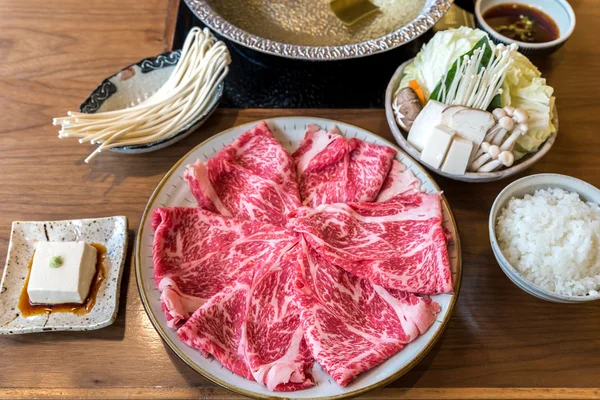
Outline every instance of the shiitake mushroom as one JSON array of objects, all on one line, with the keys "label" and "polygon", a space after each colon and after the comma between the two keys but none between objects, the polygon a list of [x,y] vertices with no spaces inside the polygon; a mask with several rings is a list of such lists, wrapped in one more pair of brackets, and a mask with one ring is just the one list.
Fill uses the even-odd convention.
[{"label": "shiitake mushroom", "polygon": [[408,132],[410,129],[414,121],[422,109],[422,105],[417,95],[411,87],[404,87],[398,91],[392,104],[396,121],[401,128]]}]

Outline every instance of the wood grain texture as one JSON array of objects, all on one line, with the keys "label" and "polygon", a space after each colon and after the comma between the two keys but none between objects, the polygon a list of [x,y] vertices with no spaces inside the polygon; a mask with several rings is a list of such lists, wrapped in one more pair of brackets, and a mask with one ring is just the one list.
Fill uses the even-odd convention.
[{"label": "wood grain texture", "polygon": [[181,4],[181,0],[168,0],[167,14],[166,19],[164,32],[163,51],[171,51],[176,29],[178,12],[180,5],[185,8],[185,4]]},{"label": "wood grain texture", "polygon": [[[438,389],[422,388],[385,388],[374,391],[361,397],[362,400],[385,400],[396,398],[419,400],[485,400],[508,399],[520,400],[536,398],[545,400],[568,399],[597,399],[600,395],[600,391],[592,389],[540,388],[535,389],[525,388],[477,388],[449,388]],[[224,389],[208,387],[191,387],[189,388],[122,388],[90,389],[31,389],[27,388],[5,389],[0,389],[0,397],[19,399],[38,397],[46,398],[69,399],[85,398],[92,399],[121,398],[132,399],[146,399],[150,398],[159,399],[209,399],[232,400],[244,398]]]},{"label": "wood grain texture", "polygon": [[[75,108],[102,79],[127,64],[164,50],[168,1],[164,0],[82,1],[68,0],[57,2],[4,0],[0,5],[0,119],[0,259],[5,259],[12,220],[45,220],[126,215],[130,222],[130,243],[134,243],[134,235],[146,202],[163,175],[178,159],[203,140],[220,131],[240,123],[281,115],[311,115],[342,120],[362,127],[391,140],[383,110],[219,110],[201,129],[171,148],[145,155],[103,154],[89,166],[82,162],[91,149],[72,140],[58,140],[51,119]],[[455,312],[446,332],[430,354],[410,372],[386,388],[366,396],[373,399],[400,398],[598,398],[600,359],[600,304],[564,305],[547,303],[523,293],[504,276],[493,257],[488,241],[487,218],[494,197],[513,179],[489,184],[466,184],[435,177],[455,212],[463,244],[464,271],[462,289]],[[168,350],[149,322],[140,300],[131,263],[131,246],[125,271],[119,316],[113,326],[93,332],[60,332],[0,338],[0,397],[25,397],[238,398],[195,373]],[[572,175],[600,187],[600,96],[600,53],[595,26],[600,15],[594,0],[573,1],[579,24],[568,44],[552,57],[537,61],[556,90],[561,129],[552,152],[525,174],[552,172]]]}]

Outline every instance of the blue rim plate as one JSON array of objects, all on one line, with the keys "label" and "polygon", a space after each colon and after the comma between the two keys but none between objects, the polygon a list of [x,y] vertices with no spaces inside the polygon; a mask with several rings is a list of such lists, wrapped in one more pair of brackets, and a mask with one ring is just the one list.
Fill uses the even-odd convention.
[{"label": "blue rim plate", "polygon": [[[167,80],[173,71],[180,58],[181,50],[164,52],[156,56],[145,58],[120,70],[102,81],[78,108],[81,113],[93,113],[116,110],[134,106],[145,100],[157,91]],[[150,152],[170,146],[188,136],[207,120],[217,107],[223,94],[225,84],[221,83],[218,87],[206,111],[200,115],[196,119],[172,136],[145,144],[115,147],[110,149],[112,151],[132,154]]]}]

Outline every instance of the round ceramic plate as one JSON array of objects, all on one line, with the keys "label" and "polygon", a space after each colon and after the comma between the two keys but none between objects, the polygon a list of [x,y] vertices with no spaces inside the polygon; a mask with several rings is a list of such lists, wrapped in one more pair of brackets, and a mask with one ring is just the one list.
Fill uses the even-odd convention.
[{"label": "round ceramic plate", "polygon": [[[443,225],[451,233],[452,239],[448,246],[455,293],[431,296],[441,307],[441,312],[428,331],[397,354],[373,369],[360,375],[354,382],[343,388],[339,386],[315,363],[313,374],[317,384],[313,387],[305,390],[283,393],[270,391],[265,387],[234,374],[213,359],[204,358],[200,353],[181,342],[174,331],[167,327],[166,319],[161,308],[160,293],[153,280],[152,244],[154,234],[151,227],[151,212],[158,207],[183,206],[195,206],[195,201],[183,177],[186,166],[197,160],[206,161],[259,121],[237,126],[214,136],[199,145],[178,161],[164,177],[150,198],[141,220],[137,239],[136,258],[136,277],[142,301],[155,328],[173,351],[192,368],[214,382],[228,389],[250,397],[267,398],[316,398],[325,399],[355,396],[377,388],[393,381],[405,373],[424,357],[439,338],[451,315],[460,288],[461,268],[461,251],[457,227],[447,201],[443,197]],[[308,124],[315,123],[326,129],[336,124],[346,137],[356,137],[369,142],[392,147],[398,150],[397,159],[410,168],[422,182],[422,188],[428,192],[440,192],[439,188],[422,167],[391,143],[374,134],[355,126],[331,120],[309,117],[286,117],[266,120],[272,132],[289,152],[293,152],[303,138]]]},{"label": "round ceramic plate", "polygon": [[[424,163],[422,164],[430,170],[440,175],[450,179],[468,182],[478,182],[480,183],[500,180],[517,174],[527,169],[540,160],[551,148],[555,142],[559,127],[558,122],[558,114],[556,106],[554,106],[552,122],[556,129],[539,148],[537,152],[528,154],[519,160],[511,167],[496,171],[490,172],[467,172],[463,175],[454,175],[443,172]],[[400,147],[416,160],[420,160],[420,152],[409,143],[406,138],[407,132],[400,128],[396,122],[392,107],[393,95],[400,83],[404,75],[404,69],[415,59],[410,59],[399,66],[390,81],[386,89],[385,100],[386,118],[393,135]]]},{"label": "round ceramic plate", "polygon": [[[165,52],[153,57],[143,59],[122,69],[104,80],[88,97],[79,107],[79,111],[90,114],[124,109],[138,105],[158,91],[167,81],[175,69],[181,55],[181,50]],[[217,107],[223,94],[224,83],[220,83],[215,90],[206,109],[186,126],[170,136],[147,144],[130,145],[111,148],[110,151],[131,154],[147,153],[165,148],[183,139],[192,133],[206,121]]]}]

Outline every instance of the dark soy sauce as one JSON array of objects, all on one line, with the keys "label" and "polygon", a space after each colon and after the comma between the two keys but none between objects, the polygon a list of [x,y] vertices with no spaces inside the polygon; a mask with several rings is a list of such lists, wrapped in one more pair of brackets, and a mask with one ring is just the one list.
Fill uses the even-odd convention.
[{"label": "dark soy sauce", "polygon": [[495,6],[485,11],[483,17],[486,23],[493,29],[500,34],[513,40],[530,43],[542,43],[552,41],[558,39],[560,34],[559,28],[553,19],[542,11],[536,8],[521,4],[509,3]]}]

